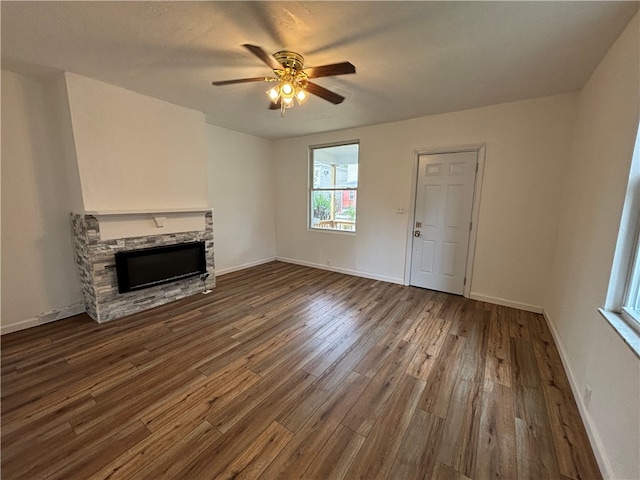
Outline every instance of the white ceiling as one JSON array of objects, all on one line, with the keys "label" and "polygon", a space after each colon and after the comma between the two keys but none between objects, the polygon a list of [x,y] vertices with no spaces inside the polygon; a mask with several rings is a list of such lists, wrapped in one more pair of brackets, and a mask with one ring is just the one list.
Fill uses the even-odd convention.
[{"label": "white ceiling", "polygon": [[[638,2],[451,2],[381,2],[375,1],[339,2],[2,2],[1,7],[2,67],[23,73],[49,75],[63,69],[206,113],[207,122],[253,135],[274,139],[387,122],[579,90],[638,8]],[[266,84],[250,83],[214,88],[210,81],[271,75],[269,68],[240,46],[246,43],[259,45],[269,53],[288,48],[304,55],[306,67],[349,61],[357,67],[356,75],[320,78],[315,82],[346,97],[337,107],[313,95],[305,105],[288,110],[283,119],[277,110],[267,110]]]}]

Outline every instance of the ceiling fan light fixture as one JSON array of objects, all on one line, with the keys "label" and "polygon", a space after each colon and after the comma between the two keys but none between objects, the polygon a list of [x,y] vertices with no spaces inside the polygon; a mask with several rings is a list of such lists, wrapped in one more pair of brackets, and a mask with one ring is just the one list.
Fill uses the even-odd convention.
[{"label": "ceiling fan light fixture", "polygon": [[308,97],[303,89],[299,89],[296,93],[296,98],[299,104],[301,105],[306,101]]},{"label": "ceiling fan light fixture", "polygon": [[281,117],[285,117],[284,116],[286,109],[292,108],[295,104],[294,101],[293,96],[290,96],[286,97],[281,97],[280,109],[281,113]]},{"label": "ceiling fan light fixture", "polygon": [[287,71],[287,73],[271,80],[279,83],[265,92],[272,102],[280,105],[281,115],[284,116],[285,110],[294,106],[297,100],[298,105],[302,105],[307,100],[308,96],[304,89],[307,87],[307,76],[302,72],[293,72]]},{"label": "ceiling fan light fixture", "polygon": [[268,97],[273,103],[277,103],[280,95],[279,89],[279,85],[270,89],[266,92]]},{"label": "ceiling fan light fixture", "polygon": [[290,82],[286,81],[282,83],[280,88],[281,94],[284,98],[292,98],[295,94],[295,90],[293,86]]}]

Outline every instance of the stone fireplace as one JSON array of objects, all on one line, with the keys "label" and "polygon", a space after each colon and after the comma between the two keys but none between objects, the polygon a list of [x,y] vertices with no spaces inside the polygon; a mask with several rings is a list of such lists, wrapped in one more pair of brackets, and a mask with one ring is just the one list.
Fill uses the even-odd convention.
[{"label": "stone fireplace", "polygon": [[[145,310],[198,293],[215,286],[213,236],[213,215],[211,210],[176,211],[157,212],[87,212],[71,214],[77,263],[80,274],[85,307],[90,317],[101,323]],[[196,276],[119,294],[115,255],[118,252],[181,244],[189,242],[205,242],[206,271],[209,275],[203,283],[201,276]]]}]

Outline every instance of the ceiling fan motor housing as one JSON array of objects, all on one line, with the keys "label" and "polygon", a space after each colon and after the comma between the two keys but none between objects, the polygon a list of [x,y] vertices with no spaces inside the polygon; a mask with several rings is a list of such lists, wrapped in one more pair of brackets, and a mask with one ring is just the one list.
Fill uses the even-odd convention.
[{"label": "ceiling fan motor housing", "polygon": [[273,57],[281,64],[286,68],[289,68],[296,71],[302,71],[304,67],[304,58],[299,54],[295,52],[289,51],[280,51],[273,54]]}]

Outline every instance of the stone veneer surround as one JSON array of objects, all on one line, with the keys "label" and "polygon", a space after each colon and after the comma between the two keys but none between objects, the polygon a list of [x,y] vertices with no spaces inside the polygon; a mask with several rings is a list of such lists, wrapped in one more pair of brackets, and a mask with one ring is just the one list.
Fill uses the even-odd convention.
[{"label": "stone veneer surround", "polygon": [[215,286],[213,235],[213,215],[210,211],[205,213],[205,230],[145,236],[108,240],[102,240],[100,234],[100,223],[94,215],[71,213],[77,264],[79,268],[86,311],[90,317],[99,322],[104,322],[135,313],[195,294],[203,291],[203,283],[199,276],[181,280],[140,290],[119,294],[115,264],[115,252],[125,251],[197,241],[204,241],[208,278],[205,285],[209,290]]}]

